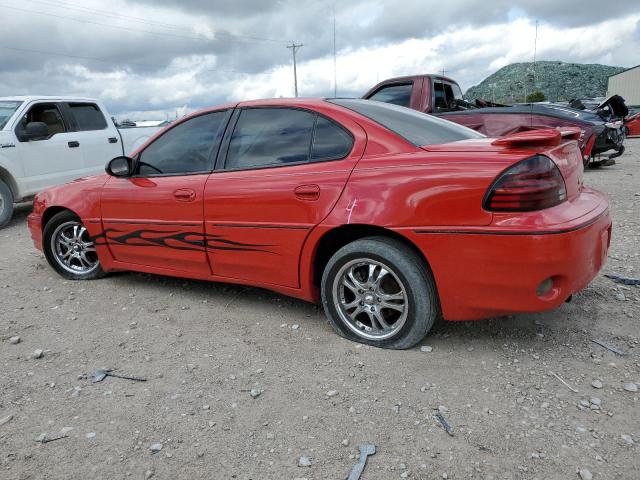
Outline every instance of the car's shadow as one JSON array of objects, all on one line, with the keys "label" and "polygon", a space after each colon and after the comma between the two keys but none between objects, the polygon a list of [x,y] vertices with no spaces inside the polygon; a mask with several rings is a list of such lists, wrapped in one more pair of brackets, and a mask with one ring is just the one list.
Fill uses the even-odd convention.
[{"label": "car's shadow", "polygon": [[[285,307],[290,317],[299,318],[299,323],[312,322],[323,322],[328,335],[332,333],[321,305],[310,303],[260,288],[239,285],[178,278],[132,272],[110,273],[109,278],[117,278],[118,287],[126,289],[136,289],[143,285],[157,290],[159,298],[168,298],[169,294],[173,294],[173,298],[178,298],[182,293],[192,301],[201,302],[205,300],[211,305],[215,304],[231,314],[239,309],[258,305],[264,310],[271,309],[275,312]],[[567,312],[561,309],[549,312],[525,314],[471,321],[437,321],[430,332],[421,343],[459,349],[483,345],[483,348],[502,348],[503,344],[516,344],[521,348],[544,348],[544,344],[549,341],[554,330],[558,329],[579,331],[580,327],[572,324],[567,318]],[[275,320],[271,328],[275,329],[280,326],[279,320]],[[557,342],[546,343],[550,347]]]}]

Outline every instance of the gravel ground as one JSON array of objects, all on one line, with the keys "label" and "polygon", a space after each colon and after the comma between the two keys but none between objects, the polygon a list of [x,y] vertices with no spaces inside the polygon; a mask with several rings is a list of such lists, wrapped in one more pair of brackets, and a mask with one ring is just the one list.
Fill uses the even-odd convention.
[{"label": "gravel ground", "polygon": [[[640,380],[639,334],[640,288],[618,286],[601,275],[571,302],[550,313],[439,325],[422,343],[433,350],[388,351],[357,345],[335,336],[318,307],[257,289],[131,273],[115,274],[98,281],[79,283],[64,281],[50,269],[41,253],[33,249],[25,222],[30,206],[20,206],[13,222],[0,233],[0,479],[295,479],[344,479],[356,461],[360,443],[375,443],[378,452],[369,459],[362,479],[562,479],[583,478],[638,479],[640,431],[639,394],[633,391]],[[616,166],[585,172],[585,182],[610,194],[614,221],[612,248],[604,272],[639,278],[640,140],[634,139]],[[102,366],[149,378],[146,383],[110,378],[95,384],[84,377]],[[438,407],[455,430],[450,437],[432,416]],[[628,353],[621,357],[591,342],[595,337]],[[44,433],[51,439],[63,432],[67,437],[45,444],[34,440]],[[43,357],[32,358],[39,348]]]}]

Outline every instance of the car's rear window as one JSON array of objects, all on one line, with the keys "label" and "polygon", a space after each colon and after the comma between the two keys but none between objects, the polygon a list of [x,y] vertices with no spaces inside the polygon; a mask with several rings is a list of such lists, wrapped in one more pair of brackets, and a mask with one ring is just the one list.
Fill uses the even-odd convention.
[{"label": "car's rear window", "polygon": [[397,134],[416,146],[422,146],[446,143],[469,139],[483,138],[483,135],[466,127],[407,108],[381,102],[359,99],[331,99],[330,102],[345,107],[369,118]]}]

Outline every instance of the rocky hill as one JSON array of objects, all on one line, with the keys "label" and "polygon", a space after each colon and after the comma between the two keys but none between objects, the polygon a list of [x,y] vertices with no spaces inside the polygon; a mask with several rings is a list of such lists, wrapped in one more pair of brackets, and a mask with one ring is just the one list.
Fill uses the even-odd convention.
[{"label": "rocky hill", "polygon": [[616,67],[597,64],[588,64],[568,63],[557,61],[539,61],[535,65],[531,62],[510,64],[502,68],[482,81],[479,85],[469,88],[465,94],[465,98],[472,100],[476,98],[480,98],[501,103],[522,102],[525,96],[537,90],[542,91],[548,100],[555,101],[565,101],[574,98],[587,98],[605,95],[607,89],[608,77],[624,70],[624,67]]}]

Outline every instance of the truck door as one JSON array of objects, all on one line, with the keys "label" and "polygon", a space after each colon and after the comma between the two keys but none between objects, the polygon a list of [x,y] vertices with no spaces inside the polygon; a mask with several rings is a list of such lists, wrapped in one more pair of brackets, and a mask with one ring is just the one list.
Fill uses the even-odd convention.
[{"label": "truck door", "polygon": [[106,164],[113,158],[123,154],[121,139],[117,130],[113,123],[105,117],[103,112],[96,103],[88,102],[68,102],[63,105],[63,112],[75,133],[76,140],[79,144],[78,148],[82,155],[83,171],[81,176],[93,175],[103,172]]},{"label": "truck door", "polygon": [[[78,141],[61,112],[61,104],[54,102],[40,102],[29,106],[25,114],[19,119],[14,127],[19,155],[23,165],[24,177],[24,195],[28,196],[34,194],[43,189],[55,185],[65,183],[81,176],[83,171],[83,159],[78,147]],[[41,122],[46,124],[48,129],[48,136],[41,139],[26,140],[23,135],[26,127],[29,122]]]}]

